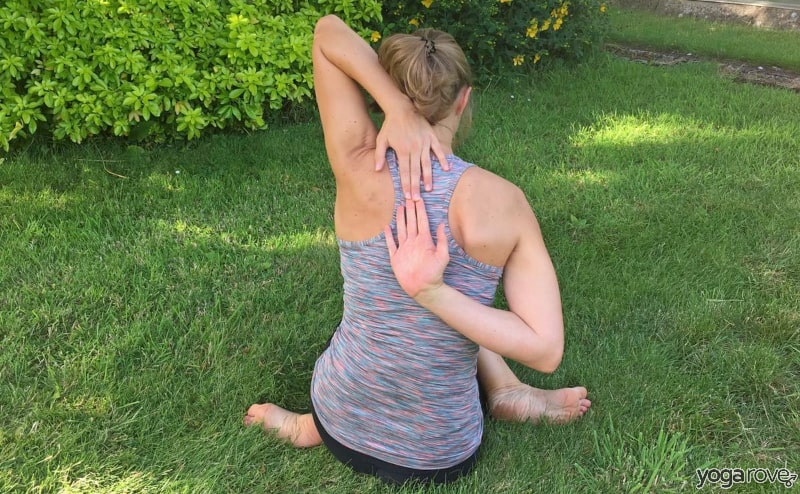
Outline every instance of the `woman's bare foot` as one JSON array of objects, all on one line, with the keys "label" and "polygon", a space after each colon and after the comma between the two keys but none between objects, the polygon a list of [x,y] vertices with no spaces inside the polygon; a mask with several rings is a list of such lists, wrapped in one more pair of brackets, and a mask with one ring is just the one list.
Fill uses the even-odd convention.
[{"label": "woman's bare foot", "polygon": [[243,419],[244,425],[249,426],[260,424],[266,431],[274,433],[280,438],[291,442],[295,447],[302,448],[318,446],[322,441],[312,417],[309,413],[302,415],[288,411],[274,404],[253,404]]},{"label": "woman's bare foot", "polygon": [[503,388],[490,393],[488,401],[490,412],[494,418],[501,420],[537,423],[541,422],[561,424],[576,420],[585,414],[591,405],[591,401],[586,398],[588,392],[584,387],[563,388],[555,390],[544,390],[532,387],[526,384],[521,383],[516,385]]}]

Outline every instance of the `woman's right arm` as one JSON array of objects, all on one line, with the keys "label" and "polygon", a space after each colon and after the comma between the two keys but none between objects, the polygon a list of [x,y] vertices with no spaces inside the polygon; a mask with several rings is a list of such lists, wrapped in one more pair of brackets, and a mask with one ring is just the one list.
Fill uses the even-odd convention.
[{"label": "woman's right arm", "polygon": [[[416,112],[409,98],[399,90],[380,64],[373,49],[338,17],[330,15],[319,20],[316,26],[312,53],[314,66],[314,85],[325,137],[326,149],[335,174],[355,171],[352,164],[361,162],[360,158],[369,153],[382,153],[374,158],[376,168],[383,162],[386,147],[392,147],[397,154],[401,169],[401,180],[407,195],[419,194],[419,182],[420,168],[425,171],[426,185],[430,184],[430,150],[434,150],[444,164],[444,155],[428,122]],[[361,87],[369,93],[383,109],[386,115],[381,141],[376,145],[378,133],[369,115]]]},{"label": "woman's right arm", "polygon": [[448,262],[447,245],[443,225],[439,225],[437,245],[433,245],[423,201],[409,202],[397,212],[398,243],[395,244],[390,231],[386,230],[387,244],[394,273],[400,285],[415,301],[435,314],[447,324],[477,344],[503,356],[510,358],[541,372],[553,372],[560,364],[563,355],[564,339],[561,301],[557,278],[534,214],[521,190],[509,188],[499,201],[507,204],[495,221],[504,224],[505,236],[513,242],[513,249],[505,263],[503,278],[505,294],[510,310],[502,310],[484,305],[443,282],[443,272]]}]

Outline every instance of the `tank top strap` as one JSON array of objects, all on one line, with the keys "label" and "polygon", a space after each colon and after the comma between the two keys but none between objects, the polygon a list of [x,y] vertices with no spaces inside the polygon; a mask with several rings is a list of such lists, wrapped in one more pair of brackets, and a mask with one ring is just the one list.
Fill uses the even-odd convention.
[{"label": "tank top strap", "polygon": [[[432,229],[436,228],[440,222],[447,221],[447,214],[451,197],[463,173],[473,165],[462,160],[455,155],[449,154],[447,158],[450,165],[450,171],[443,171],[437,158],[432,156],[432,174],[434,187],[432,191],[424,191],[422,183],[420,186]],[[394,203],[396,208],[405,203],[399,172],[397,157],[394,151],[390,149],[387,153],[387,158],[393,182],[395,198]],[[393,216],[392,227],[396,225],[396,217]]]}]

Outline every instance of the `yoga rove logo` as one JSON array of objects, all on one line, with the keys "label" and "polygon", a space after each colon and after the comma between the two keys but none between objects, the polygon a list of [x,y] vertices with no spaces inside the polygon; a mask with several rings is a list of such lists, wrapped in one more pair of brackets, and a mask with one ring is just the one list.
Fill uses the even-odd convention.
[{"label": "yoga rove logo", "polygon": [[746,469],[738,468],[709,468],[707,469],[697,469],[696,472],[698,478],[697,489],[702,489],[708,484],[717,484],[723,489],[729,489],[735,484],[746,484],[753,483],[762,484],[767,483],[774,484],[779,483],[788,489],[793,487],[799,475],[786,468],[779,468],[772,470],[761,468],[750,468]]}]

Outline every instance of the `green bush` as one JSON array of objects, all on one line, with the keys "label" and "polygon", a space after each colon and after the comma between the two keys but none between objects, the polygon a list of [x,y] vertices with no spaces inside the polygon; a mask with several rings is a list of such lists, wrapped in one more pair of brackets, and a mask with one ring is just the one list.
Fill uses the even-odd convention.
[{"label": "green bush", "polygon": [[323,14],[336,13],[367,38],[380,18],[380,4],[373,0],[13,0],[0,7],[0,145],[7,152],[12,139],[32,135],[45,126],[56,139],[68,138],[76,143],[98,133],[153,138],[178,134],[194,139],[206,128],[240,127],[254,129],[265,127],[265,111],[275,111],[310,97],[312,84],[311,51],[314,24]]},{"label": "green bush", "polygon": [[451,33],[464,48],[478,78],[483,81],[510,65],[529,66],[549,57],[582,57],[597,43],[603,31],[605,4],[598,0],[424,0],[416,2],[365,0],[10,0],[0,7],[0,146],[7,151],[12,140],[46,130],[56,138],[80,142],[91,135],[107,134],[157,140],[172,136],[198,137],[204,129],[264,129],[269,115],[312,97],[311,45],[315,20],[328,13],[336,13],[372,43],[393,32],[410,32],[419,27],[435,27]]},{"label": "green bush", "polygon": [[600,42],[607,23],[605,17],[606,5],[604,0],[426,0],[411,2],[396,0],[384,0],[382,10],[384,22],[383,36],[395,32],[410,32],[423,27],[432,27],[451,33],[464,50],[479,81],[484,81],[510,66],[529,66],[551,57],[580,59],[592,51]]}]

